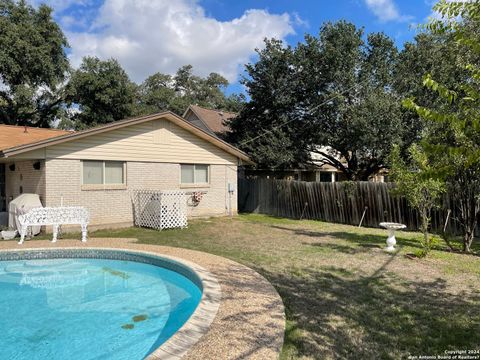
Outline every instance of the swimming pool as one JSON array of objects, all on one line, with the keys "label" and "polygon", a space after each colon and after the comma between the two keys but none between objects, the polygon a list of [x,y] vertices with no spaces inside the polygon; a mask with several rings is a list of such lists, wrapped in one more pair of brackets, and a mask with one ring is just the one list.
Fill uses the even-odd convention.
[{"label": "swimming pool", "polygon": [[2,332],[0,339],[0,359],[143,359],[164,343],[181,328],[194,312],[202,298],[202,284],[196,273],[183,265],[170,260],[117,251],[57,250],[49,251],[14,252],[0,257],[0,328]]}]

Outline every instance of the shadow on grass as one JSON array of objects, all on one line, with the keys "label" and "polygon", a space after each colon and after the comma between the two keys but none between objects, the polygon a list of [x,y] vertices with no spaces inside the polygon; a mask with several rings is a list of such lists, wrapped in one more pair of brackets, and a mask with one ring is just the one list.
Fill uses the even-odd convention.
[{"label": "shadow on grass", "polygon": [[383,271],[385,264],[370,277],[358,277],[341,268],[329,267],[317,269],[306,269],[301,274],[262,272],[274,284],[283,299],[290,322],[285,335],[284,358],[304,357],[321,358],[376,358],[391,359],[404,358],[409,355],[442,354],[448,349],[479,349],[478,336],[480,329],[480,295],[467,293],[450,294],[446,290],[446,281],[440,278],[424,281],[406,283]]},{"label": "shadow on grass", "polygon": [[[384,235],[369,234],[343,231],[314,231],[306,229],[290,228],[272,224],[271,227],[280,230],[289,231],[297,235],[312,237],[321,240],[330,238],[344,240],[349,242],[357,246],[364,247],[381,248],[385,247],[387,234],[386,230]],[[480,239],[475,238],[471,247],[472,252],[467,254],[462,251],[462,240],[460,236],[452,237],[450,241],[455,250],[449,248],[439,234],[430,234],[430,236],[434,236],[438,239],[431,249],[434,250],[451,253],[452,252],[473,256],[480,256]],[[401,232],[396,232],[397,243],[406,246],[418,249],[423,249],[419,241],[413,237],[404,237]],[[351,254],[363,252],[361,249],[353,250],[347,246],[343,247],[344,252]],[[338,245],[334,246],[326,243],[318,243],[317,246],[323,246],[336,247],[338,251],[342,251],[342,246]],[[422,236],[418,233],[418,237]]]},{"label": "shadow on grass", "polygon": [[[346,241],[358,247],[365,249],[365,252],[369,248],[381,248],[385,247],[387,234],[383,235],[353,233],[342,231],[315,231],[277,226],[271,226],[274,228],[280,230],[289,231],[300,236],[306,236],[320,240],[326,240],[325,242],[311,243],[308,245],[317,246],[330,246],[328,247],[336,246],[340,250],[344,247],[345,252],[352,253],[361,252],[362,250],[358,251],[348,246],[344,246],[328,243],[328,240],[337,239]],[[416,239],[402,237],[400,234],[396,234],[397,244],[422,249],[420,244]]]},{"label": "shadow on grass", "polygon": [[371,252],[373,248],[374,249],[381,249],[382,247],[381,245],[371,244],[360,244],[355,247],[350,246],[324,242],[308,243],[310,242],[302,242],[302,245],[306,246],[310,246],[316,248],[323,249],[327,248],[336,251],[347,254],[352,255]]}]

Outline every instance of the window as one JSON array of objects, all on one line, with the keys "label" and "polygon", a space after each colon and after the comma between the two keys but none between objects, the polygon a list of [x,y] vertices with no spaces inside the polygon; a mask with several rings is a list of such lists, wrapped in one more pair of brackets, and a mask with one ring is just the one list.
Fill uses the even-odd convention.
[{"label": "window", "polygon": [[120,185],[125,184],[125,162],[109,161],[83,161],[83,185]]},{"label": "window", "polygon": [[105,171],[105,184],[124,184],[124,163],[120,162],[106,162],[104,163]]},{"label": "window", "polygon": [[103,184],[103,162],[95,161],[84,161],[83,164],[83,184]]},{"label": "window", "polygon": [[209,180],[209,165],[191,164],[181,164],[181,184],[208,184]]},{"label": "window", "polygon": [[330,172],[325,172],[321,171],[320,174],[320,182],[332,182],[332,173]]}]

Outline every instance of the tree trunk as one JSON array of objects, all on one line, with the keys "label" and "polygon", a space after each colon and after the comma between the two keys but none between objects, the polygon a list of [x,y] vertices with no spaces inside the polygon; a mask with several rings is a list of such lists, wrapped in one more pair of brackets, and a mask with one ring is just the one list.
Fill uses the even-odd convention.
[{"label": "tree trunk", "polygon": [[463,251],[467,253],[470,253],[471,251],[471,245],[473,238],[473,234],[470,232],[465,232],[463,242]]},{"label": "tree trunk", "polygon": [[474,237],[477,224],[477,220],[480,209],[480,202],[477,194],[478,188],[476,182],[470,182],[464,178],[462,178],[458,185],[460,185],[460,187],[456,189],[458,190],[460,214],[459,218],[464,230],[463,243],[463,251],[469,253],[471,250],[471,246]]},{"label": "tree trunk", "polygon": [[474,217],[470,219],[469,219],[471,223],[466,226],[465,228],[463,242],[463,251],[467,253],[471,253],[471,246],[475,235],[475,231],[477,224],[477,220],[478,212],[475,212]]},{"label": "tree trunk", "polygon": [[429,238],[428,234],[429,222],[429,209],[425,206],[421,206],[419,210],[420,210],[421,222],[421,229],[420,229],[423,235],[424,240],[423,241],[423,246],[426,251],[430,250]]}]

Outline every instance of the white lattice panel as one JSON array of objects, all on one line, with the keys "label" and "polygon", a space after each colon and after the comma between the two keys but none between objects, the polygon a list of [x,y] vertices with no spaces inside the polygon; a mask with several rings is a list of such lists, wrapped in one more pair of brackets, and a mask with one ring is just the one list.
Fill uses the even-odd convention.
[{"label": "white lattice panel", "polygon": [[152,228],[156,229],[179,228],[187,227],[187,211],[186,192],[174,190],[167,191],[135,190],[134,195],[135,221],[136,226]]}]

